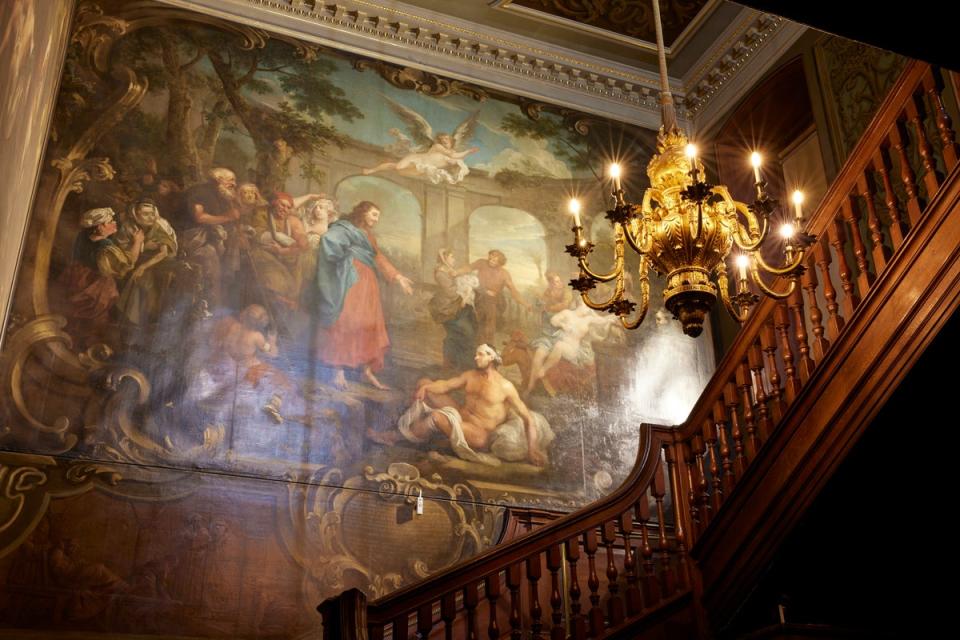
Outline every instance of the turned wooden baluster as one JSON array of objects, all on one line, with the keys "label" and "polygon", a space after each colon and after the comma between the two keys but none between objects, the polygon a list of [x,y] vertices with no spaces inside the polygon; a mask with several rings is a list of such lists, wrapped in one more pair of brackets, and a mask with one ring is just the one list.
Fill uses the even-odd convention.
[{"label": "turned wooden baluster", "polygon": [[780,342],[782,358],[784,365],[785,382],[784,387],[784,397],[787,407],[793,402],[800,389],[800,384],[796,372],[794,361],[792,342],[790,338],[790,315],[786,302],[777,302],[774,311],[774,326]]},{"label": "turned wooden baluster", "polygon": [[862,173],[858,180],[858,186],[861,195],[864,200],[867,212],[867,221],[870,232],[872,248],[872,256],[874,264],[875,274],[879,274],[886,264],[891,254],[889,249],[886,245],[881,222],[877,214],[875,203],[876,193],[866,175]]},{"label": "turned wooden baluster", "polygon": [[855,291],[850,269],[845,252],[846,234],[842,221],[837,218],[833,218],[829,230],[830,243],[835,252],[841,285],[845,295],[842,303],[845,317],[851,317],[860,300],[858,295]]},{"label": "turned wooden baluster", "polygon": [[394,619],[393,624],[393,632],[392,636],[393,640],[408,640],[409,636],[409,614],[403,614]]},{"label": "turned wooden baluster", "polygon": [[563,624],[563,591],[561,585],[559,572],[562,565],[562,557],[561,548],[557,543],[547,549],[547,567],[551,576],[551,593],[550,598],[552,626],[550,633],[551,640],[565,640],[565,630]]},{"label": "turned wooden baluster", "polygon": [[922,83],[936,116],[936,123],[942,147],[942,151],[945,168],[948,174],[956,164],[958,159],[958,148],[955,142],[955,134],[952,128],[951,120],[945,109],[941,96],[941,82],[934,74],[932,67],[928,67],[924,75]]},{"label": "turned wooden baluster", "polygon": [[748,438],[745,446],[737,409],[739,404],[736,395],[736,388],[732,382],[727,382],[724,387],[723,396],[727,409],[727,414],[731,423],[731,433],[734,444],[734,451],[733,470],[736,478],[742,477],[745,468],[749,460],[752,460],[757,452]]},{"label": "turned wooden baluster", "polygon": [[750,374],[745,363],[741,362],[737,367],[735,379],[737,388],[740,392],[741,396],[741,405],[743,412],[743,420],[747,435],[748,450],[751,451],[751,460],[760,447],[761,443],[757,436],[757,427],[754,419],[753,406],[753,400],[751,394]]},{"label": "turned wooden baluster", "polygon": [[607,602],[609,623],[612,628],[619,625],[624,621],[624,604],[619,592],[618,572],[615,561],[614,550],[614,545],[616,538],[615,522],[609,521],[603,524],[601,528],[601,538],[605,548],[607,561],[606,574],[608,581],[607,585],[609,597]]},{"label": "turned wooden baluster", "polygon": [[796,287],[788,298],[788,307],[792,311],[795,328],[794,338],[798,349],[798,363],[799,377],[801,385],[806,384],[813,372],[815,365],[809,354],[810,350],[807,340],[807,335],[805,327],[804,306],[800,287]]},{"label": "turned wooden baluster", "polygon": [[[441,618],[444,624],[444,636],[445,640],[453,640],[454,636],[454,624],[456,616],[456,594],[452,592],[443,596],[441,602]],[[514,640],[520,640],[518,635]]]},{"label": "turned wooden baluster", "polygon": [[589,598],[591,606],[588,614],[590,637],[597,638],[601,636],[605,627],[603,611],[600,607],[599,578],[596,572],[595,556],[598,548],[598,541],[595,529],[591,527],[584,535],[584,547],[588,560],[588,585],[590,592]]},{"label": "turned wooden baluster", "polygon": [[507,569],[506,576],[507,587],[510,595],[510,612],[508,621],[510,626],[511,631],[510,636],[511,640],[521,640],[522,636],[522,625],[521,602],[520,588],[522,577],[522,566],[520,562],[509,565]]},{"label": "turned wooden baluster", "polygon": [[906,231],[896,194],[893,189],[890,173],[891,164],[888,155],[888,151],[881,147],[876,150],[872,159],[872,164],[875,170],[880,174],[881,182],[884,193],[884,200],[890,222],[889,231],[893,252],[901,246]]},{"label": "turned wooden baluster", "polygon": [[633,518],[632,509],[619,516],[617,522],[624,544],[624,566],[626,577],[626,586],[624,594],[626,602],[626,608],[627,616],[632,617],[638,614],[642,609],[642,603],[641,594],[638,586],[637,559],[635,550],[632,546]]},{"label": "turned wooden baluster", "polygon": [[899,121],[890,129],[889,138],[891,145],[897,152],[897,157],[900,170],[900,178],[907,196],[907,213],[911,228],[915,226],[921,215],[922,209],[919,201],[917,188],[913,171],[910,165],[904,140],[906,136],[902,133]]},{"label": "turned wooden baluster", "polygon": [[926,191],[926,197],[928,202],[940,187],[936,171],[935,162],[923,123],[918,102],[919,96],[915,94],[905,105],[907,116],[914,129],[917,148],[924,170],[923,180]]},{"label": "turned wooden baluster", "polygon": [[539,598],[539,588],[538,583],[541,576],[542,567],[539,554],[531,557],[526,560],[527,578],[529,586],[530,598],[531,638],[537,640],[541,639],[542,621],[541,623],[542,611]]},{"label": "turned wooden baluster", "polygon": [[[672,501],[673,505],[675,522],[674,529],[674,539],[676,543],[676,565],[678,570],[679,588],[684,589],[692,586],[687,554],[687,530],[684,523],[680,501],[674,497]],[[664,456],[666,461],[672,496],[678,496],[681,489],[680,462],[683,458],[678,454],[682,454],[682,445],[677,444],[664,448]],[[679,446],[679,450],[673,448]]]},{"label": "turned wooden baluster", "polygon": [[826,303],[828,314],[827,327],[831,341],[836,341],[844,325],[844,319],[839,314],[839,307],[836,290],[833,285],[830,267],[832,259],[829,245],[824,241],[820,241],[814,247],[814,254],[817,267],[822,277],[824,296]]},{"label": "turned wooden baluster", "polygon": [[432,603],[425,603],[418,608],[417,613],[417,636],[418,640],[426,640],[429,636],[433,627]]},{"label": "turned wooden baluster", "polygon": [[497,614],[497,602],[501,594],[501,585],[499,571],[485,578],[486,595],[489,612],[489,620],[487,634],[489,640],[498,640],[500,636]]},{"label": "turned wooden baluster", "polygon": [[779,424],[785,409],[780,375],[776,357],[777,345],[773,320],[771,315],[764,323],[760,331],[761,348],[766,362],[766,370],[768,374],[768,380],[771,388],[768,399],[774,425]]},{"label": "turned wooden baluster", "polygon": [[692,449],[694,453],[697,472],[697,494],[701,519],[705,527],[712,517],[713,512],[710,506],[710,497],[708,489],[708,481],[705,466],[704,456],[705,448],[700,434],[694,434],[692,438]]},{"label": "turned wooden baluster", "polygon": [[843,218],[848,225],[858,269],[857,281],[859,290],[861,296],[867,293],[876,275],[870,272],[866,249],[861,235],[860,222],[861,215],[851,195],[843,200],[842,209]]},{"label": "turned wooden baluster", "polygon": [[581,589],[579,583],[577,565],[581,551],[580,541],[576,538],[565,541],[565,547],[569,571],[570,622],[571,636],[574,640],[584,640],[587,636],[587,625],[585,616],[581,613]]},{"label": "turned wooden baluster", "polygon": [[721,484],[724,494],[728,495],[732,489],[736,481],[733,472],[733,468],[726,428],[726,418],[723,404],[720,398],[714,403],[713,412],[713,421],[715,430],[718,435],[719,445],[719,454],[722,465],[721,478]]},{"label": "turned wooden baluster", "polygon": [[663,464],[661,463],[655,468],[651,490],[656,504],[657,520],[659,537],[658,542],[658,550],[660,557],[660,565],[661,581],[664,596],[672,595],[676,592],[677,584],[675,570],[671,562],[669,544],[666,529],[664,506],[665,484]]},{"label": "turned wooden baluster", "polygon": [[768,398],[764,376],[761,350],[759,341],[755,339],[748,351],[748,361],[751,372],[758,417],[757,423],[759,436],[762,441],[766,441],[773,429],[773,425],[768,406]]},{"label": "turned wooden baluster", "polygon": [[478,640],[476,621],[477,614],[476,610],[479,602],[478,585],[473,582],[469,582],[464,588],[464,604],[467,614],[467,630],[467,640]]},{"label": "turned wooden baluster", "polygon": [[701,519],[699,508],[699,499],[697,493],[695,474],[694,472],[695,466],[694,455],[689,442],[681,442],[680,445],[682,449],[685,461],[685,471],[687,479],[691,529],[690,530],[691,540],[695,540],[699,535],[703,528],[704,523]]},{"label": "turned wooden baluster", "polygon": [[709,468],[711,489],[711,501],[713,513],[717,513],[723,500],[722,478],[720,474],[719,456],[718,453],[716,428],[710,419],[705,419],[702,425],[702,431],[706,448],[710,458]]},{"label": "turned wooden baluster", "polygon": [[635,506],[635,514],[640,524],[641,538],[640,552],[642,560],[643,573],[642,578],[644,601],[647,608],[655,606],[662,598],[660,586],[656,576],[655,564],[653,560],[653,552],[649,537],[650,508],[648,495],[644,493]]},{"label": "turned wooden baluster", "polygon": [[812,347],[815,360],[820,362],[829,348],[829,341],[824,337],[825,329],[822,323],[822,318],[817,299],[817,291],[819,284],[817,277],[813,254],[808,254],[806,268],[801,277],[802,286],[807,295],[807,301],[810,311],[811,328],[813,335]]}]

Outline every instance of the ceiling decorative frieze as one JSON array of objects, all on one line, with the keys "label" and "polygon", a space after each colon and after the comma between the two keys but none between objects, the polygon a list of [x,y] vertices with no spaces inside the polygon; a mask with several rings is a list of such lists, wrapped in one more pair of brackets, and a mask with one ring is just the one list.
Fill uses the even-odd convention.
[{"label": "ceiling decorative frieze", "polygon": [[[497,6],[521,8],[546,14],[651,43],[655,41],[655,30],[651,3],[622,0],[497,0]],[[710,0],[670,0],[662,4],[661,13],[665,46],[669,47],[694,20]]]},{"label": "ceiling decorative frieze", "polygon": [[[658,77],[652,70],[614,63],[569,47],[551,45],[531,37],[400,2],[384,0],[190,0],[160,0],[167,4],[188,8],[292,36],[503,91],[654,129],[660,125]],[[683,119],[697,118],[721,87],[732,84],[740,69],[787,23],[781,18],[744,8],[683,78],[670,82]],[[776,61],[763,56],[766,66]]]},{"label": "ceiling decorative frieze", "polygon": [[753,12],[752,15],[746,15],[740,23],[732,26],[716,44],[684,80],[686,107],[694,115],[702,110],[711,97],[727,82],[732,78],[748,59],[752,57],[766,42],[769,38],[784,26],[785,20],[777,16]]}]

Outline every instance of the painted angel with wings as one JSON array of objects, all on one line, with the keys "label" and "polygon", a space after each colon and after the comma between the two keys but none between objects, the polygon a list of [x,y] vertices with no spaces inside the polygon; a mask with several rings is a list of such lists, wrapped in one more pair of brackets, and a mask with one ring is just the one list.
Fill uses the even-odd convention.
[{"label": "painted angel with wings", "polygon": [[395,128],[388,132],[396,138],[397,142],[387,146],[386,150],[402,157],[398,160],[384,163],[362,171],[364,176],[383,171],[392,170],[417,176],[426,176],[432,184],[448,183],[457,185],[469,172],[469,168],[464,161],[465,157],[478,151],[478,147],[462,148],[474,135],[479,112],[472,113],[451,134],[445,133],[434,134],[432,127],[425,118],[411,109],[385,98],[391,108],[406,124],[412,138]]}]

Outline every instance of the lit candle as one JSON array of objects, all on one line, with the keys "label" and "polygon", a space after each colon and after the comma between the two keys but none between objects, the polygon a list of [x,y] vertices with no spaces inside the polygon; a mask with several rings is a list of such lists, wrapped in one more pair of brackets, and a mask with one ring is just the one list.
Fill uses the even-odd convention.
[{"label": "lit candle", "polygon": [[691,172],[696,170],[696,164],[697,148],[695,144],[691,143],[686,146],[685,152],[689,160]]},{"label": "lit candle", "polygon": [[575,227],[582,227],[581,221],[580,214],[581,207],[580,202],[576,199],[570,199],[568,206],[569,212],[573,215],[575,222]]},{"label": "lit candle", "polygon": [[802,204],[804,200],[803,192],[797,190],[792,193],[792,200],[794,204],[795,208],[795,216],[798,223],[802,220],[803,216],[802,209]]},{"label": "lit candle", "polygon": [[739,279],[741,282],[745,282],[747,278],[747,267],[750,261],[749,257],[743,254],[739,254],[736,259],[736,263],[738,268]]},{"label": "lit candle", "polygon": [[786,223],[781,226],[780,231],[781,236],[786,240],[791,240],[795,233],[795,227],[790,223]]},{"label": "lit candle", "polygon": [[760,175],[760,167],[762,162],[762,158],[758,152],[752,152],[750,157],[750,161],[754,171],[755,183],[760,183],[761,180]]},{"label": "lit candle", "polygon": [[609,166],[609,175],[613,180],[615,193],[621,191],[621,183],[620,179],[621,171],[619,164],[614,163]]}]

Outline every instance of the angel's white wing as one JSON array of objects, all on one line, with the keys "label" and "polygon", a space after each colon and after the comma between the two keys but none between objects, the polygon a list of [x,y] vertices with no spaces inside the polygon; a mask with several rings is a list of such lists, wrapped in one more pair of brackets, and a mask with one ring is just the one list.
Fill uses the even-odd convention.
[{"label": "angel's white wing", "polygon": [[425,118],[413,110],[398,103],[386,96],[384,97],[390,107],[394,112],[407,126],[408,130],[411,134],[414,142],[422,147],[427,148],[434,143],[434,136],[432,128]]},{"label": "angel's white wing", "polygon": [[453,134],[454,148],[460,150],[462,146],[466,145],[474,135],[479,115],[479,111],[475,111],[462,122],[456,129]]}]

